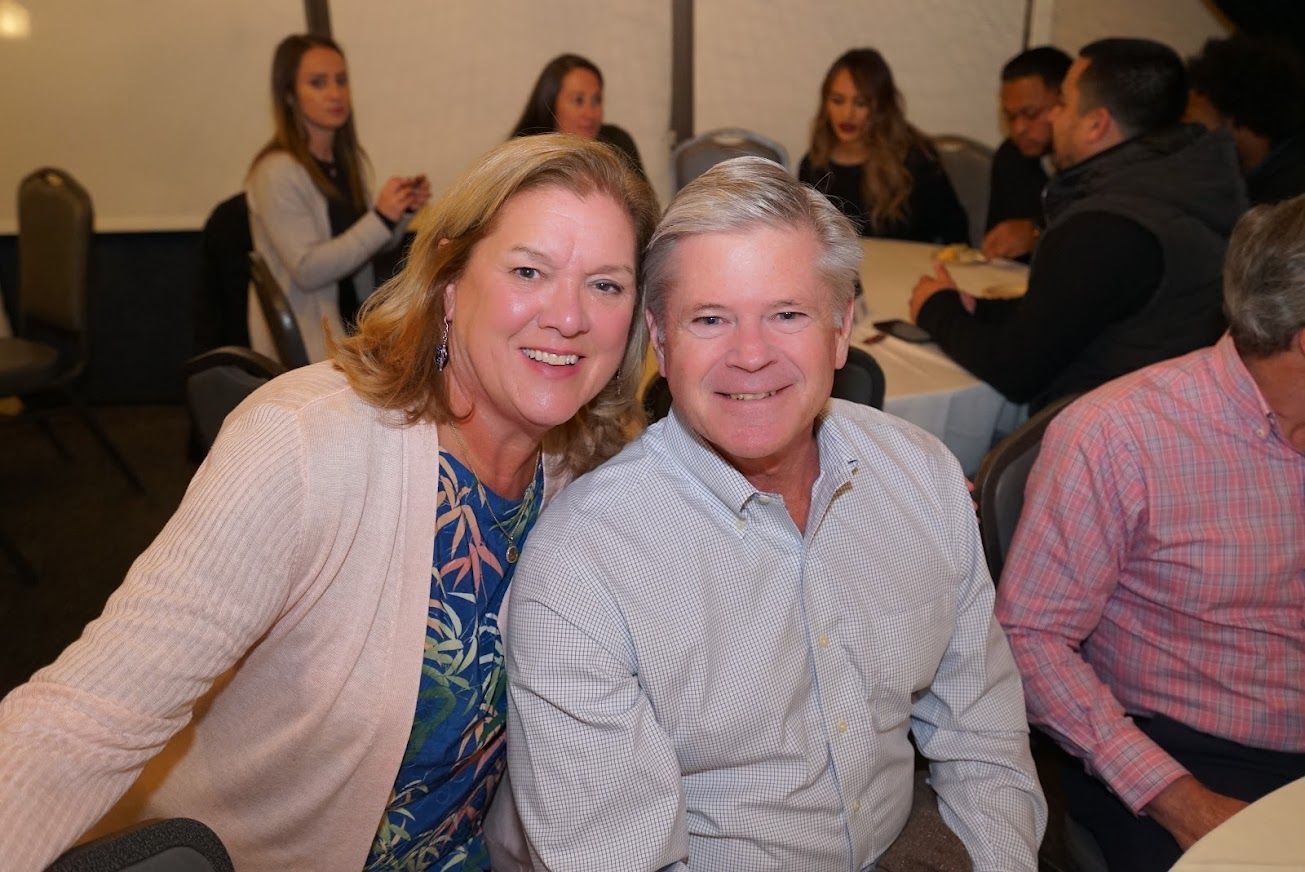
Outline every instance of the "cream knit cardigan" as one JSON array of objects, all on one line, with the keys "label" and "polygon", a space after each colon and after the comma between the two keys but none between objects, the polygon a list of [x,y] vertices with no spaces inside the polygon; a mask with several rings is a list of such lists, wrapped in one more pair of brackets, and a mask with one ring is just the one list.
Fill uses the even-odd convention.
[{"label": "cream knit cardigan", "polygon": [[219,834],[239,870],[359,870],[366,859],[408,740],[419,685],[430,585],[438,468],[437,430],[430,424],[403,426],[362,401],[328,363],[290,372],[263,387],[233,412],[173,518],[132,567],[124,583],[75,644],[0,702],[0,866],[11,872],[41,869],[104,816],[150,763],[136,788],[115,809],[114,825],[131,818],[186,815],[204,821]]},{"label": "cream knit cardigan", "polygon": [[[411,216],[405,214],[391,231],[373,209],[368,209],[351,227],[339,236],[331,236],[327,198],[319,191],[305,167],[286,151],[275,151],[257,160],[246,182],[252,241],[283,291],[293,311],[311,363],[327,359],[323,317],[337,337],[344,334],[338,306],[338,281],[351,275],[359,303],[372,293],[376,284],[370,259],[380,250],[397,245],[406,232]],[[278,354],[251,283],[249,294],[248,325],[253,349],[277,360]]]}]

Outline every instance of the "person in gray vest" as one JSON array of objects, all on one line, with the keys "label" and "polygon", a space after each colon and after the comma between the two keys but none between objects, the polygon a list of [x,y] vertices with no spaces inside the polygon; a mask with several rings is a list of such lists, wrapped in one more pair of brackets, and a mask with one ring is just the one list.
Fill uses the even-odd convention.
[{"label": "person in gray vest", "polygon": [[1223,330],[1220,274],[1228,235],[1248,203],[1232,140],[1228,133],[1180,123],[1187,99],[1186,73],[1181,59],[1171,48],[1151,40],[1111,38],[1085,45],[1066,76],[1060,102],[1053,111],[1053,152],[1059,172],[1043,196],[1048,225],[1031,265],[1027,295],[1018,300],[980,301],[960,291],[941,264],[916,284],[910,302],[910,315],[952,358],[1014,402],[1037,408],[1058,397],[1086,390],[1141,367],[1214,343]]}]

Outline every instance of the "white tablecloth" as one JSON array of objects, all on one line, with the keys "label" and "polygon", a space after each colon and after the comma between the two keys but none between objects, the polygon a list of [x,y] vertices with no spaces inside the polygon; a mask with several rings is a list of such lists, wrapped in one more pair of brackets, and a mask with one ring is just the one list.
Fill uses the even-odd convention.
[{"label": "white tablecloth", "polygon": [[[889,319],[907,320],[910,292],[919,277],[932,271],[934,257],[942,246],[893,240],[864,239],[861,271],[862,295],[852,341],[874,356],[884,370],[886,383],[885,410],[938,436],[957,457],[967,475],[973,476],[984,454],[996,439],[1012,430],[1027,417],[1026,406],[1009,403],[998,392],[963,369],[932,344],[913,344],[890,337],[872,343],[866,342],[877,333],[870,322]],[[980,290],[992,284],[1024,280],[1028,270],[1018,264],[1004,267],[949,266],[953,276],[962,289]]]},{"label": "white tablecloth", "polygon": [[1173,868],[1173,872],[1283,872],[1287,870],[1305,870],[1305,779],[1299,779],[1250,805],[1209,833],[1190,848]]}]

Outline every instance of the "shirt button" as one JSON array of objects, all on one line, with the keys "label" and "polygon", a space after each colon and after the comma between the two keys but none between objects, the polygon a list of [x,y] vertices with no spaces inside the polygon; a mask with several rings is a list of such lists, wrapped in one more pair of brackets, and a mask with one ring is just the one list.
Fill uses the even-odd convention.
[{"label": "shirt button", "polygon": [[817,642],[820,648],[826,648],[830,645],[830,640],[829,636],[825,634],[821,634],[818,638]]},{"label": "shirt button", "polygon": [[859,814],[861,810],[862,806],[859,801],[855,801],[851,807],[851,811],[855,814]]},{"label": "shirt button", "polygon": [[839,720],[836,725],[837,731],[841,734],[846,733],[848,729],[848,723],[844,720]]},{"label": "shirt button", "polygon": [[747,525],[747,521],[744,516],[740,516],[735,519],[735,523],[736,529],[741,531],[745,529]]},{"label": "shirt button", "polygon": [[757,497],[757,502],[764,506],[769,505],[771,501],[770,497],[764,494],[759,494]]}]

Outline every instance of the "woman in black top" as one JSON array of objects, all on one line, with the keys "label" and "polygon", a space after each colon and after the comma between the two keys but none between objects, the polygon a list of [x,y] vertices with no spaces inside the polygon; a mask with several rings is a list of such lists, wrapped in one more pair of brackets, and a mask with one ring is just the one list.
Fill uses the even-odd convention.
[{"label": "woman in black top", "polygon": [[801,161],[798,178],[820,190],[853,221],[863,236],[947,243],[968,241],[968,218],[928,139],[905,119],[901,96],[895,86],[890,69],[876,49],[866,48],[850,50],[833,63],[822,84],[820,109],[814,121],[809,151]]},{"label": "woman in black top", "polygon": [[552,132],[567,133],[613,145],[628,158],[634,168],[644,174],[639,154],[631,136],[620,127],[603,123],[603,79],[600,69],[586,58],[573,54],[563,54],[550,61],[541,72],[531,92],[521,116],[515,126],[511,137]]}]

